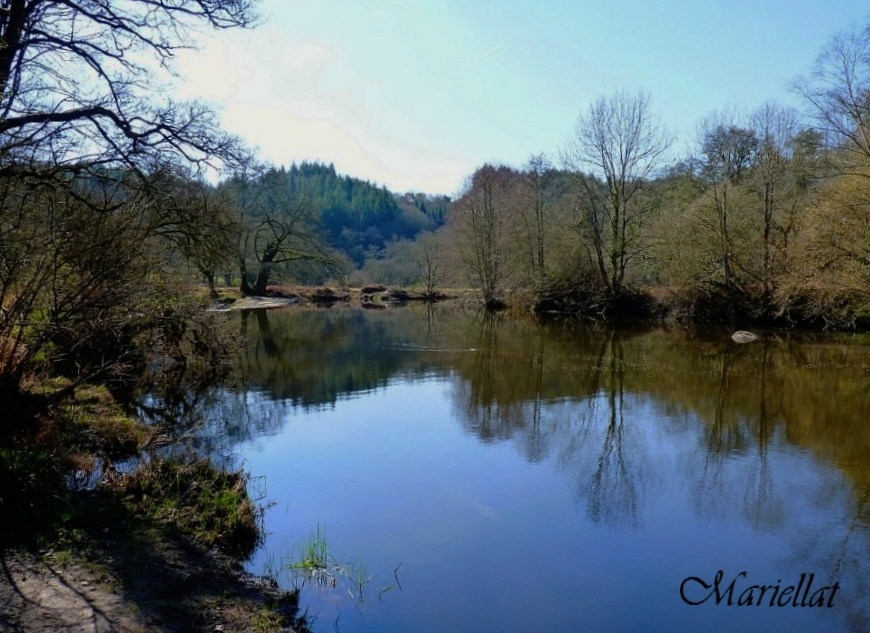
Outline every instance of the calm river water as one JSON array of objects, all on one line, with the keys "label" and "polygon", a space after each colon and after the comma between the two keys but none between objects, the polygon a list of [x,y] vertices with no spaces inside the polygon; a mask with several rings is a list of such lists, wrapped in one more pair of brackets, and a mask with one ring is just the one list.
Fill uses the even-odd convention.
[{"label": "calm river water", "polygon": [[436,307],[416,306],[375,311],[343,307],[234,314],[249,343],[243,363],[244,387],[221,391],[208,405],[209,449],[250,471],[269,502],[266,544],[248,564],[251,572],[273,571],[303,557],[302,547],[317,534],[328,544],[329,561],[343,565],[318,579],[285,569],[283,583],[306,581],[301,600],[320,631],[367,632],[745,631],[870,631],[870,346],[860,337],[765,334],[760,341],[739,347],[723,332],[591,328],[575,324],[542,326]]}]

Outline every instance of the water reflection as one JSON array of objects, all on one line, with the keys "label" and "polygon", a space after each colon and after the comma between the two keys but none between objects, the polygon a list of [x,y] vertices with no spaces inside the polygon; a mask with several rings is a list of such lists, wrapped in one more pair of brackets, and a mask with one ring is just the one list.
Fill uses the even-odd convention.
[{"label": "water reflection", "polygon": [[422,342],[434,336],[436,316],[430,315],[423,320],[415,312],[412,325],[404,314],[397,315],[391,310],[372,315],[367,311],[336,308],[327,310],[295,308],[283,311],[241,311],[241,329],[248,342],[246,353],[242,356],[238,373],[242,381],[241,388],[265,393],[274,401],[286,401],[304,408],[331,405],[341,396],[384,387],[393,377],[422,375],[428,366],[408,353],[403,334],[410,329],[414,332],[413,340]]},{"label": "water reflection", "polygon": [[[637,432],[639,420],[635,418],[626,428],[625,411],[625,369],[624,346],[616,333],[612,332],[600,348],[598,366],[604,369],[601,390],[603,394],[595,399],[606,405],[605,411],[598,414],[606,422],[598,425],[601,429],[596,440],[589,443],[599,446],[593,474],[585,484],[578,486],[578,494],[587,499],[586,507],[590,519],[595,522],[624,523],[634,528],[639,526],[638,508],[646,491],[651,469],[646,466],[645,437]],[[582,461],[574,460],[580,465]]]},{"label": "water reflection", "polygon": [[[396,379],[414,380],[433,375],[450,376],[457,419],[466,431],[484,442],[513,441],[526,460],[540,462],[557,448],[561,465],[590,456],[571,457],[596,445],[593,475],[578,487],[599,500],[607,486],[620,489],[628,505],[637,507],[644,484],[638,480],[650,436],[636,410],[648,403],[658,411],[662,432],[680,434],[700,424],[699,454],[703,455],[692,490],[698,513],[715,516],[736,504],[759,530],[781,526],[781,499],[775,498],[769,456],[780,441],[806,448],[847,472],[861,490],[870,490],[870,430],[865,419],[870,406],[870,350],[833,339],[797,341],[768,336],[755,345],[722,344],[723,333],[700,335],[657,330],[609,331],[575,325],[541,327],[496,315],[465,313],[432,305],[373,313],[350,309],[240,312],[240,332],[247,333],[248,347],[240,363],[241,383],[232,391],[237,394],[260,394],[269,402],[306,408],[334,405],[338,399],[383,388]],[[277,415],[263,425],[263,405],[251,419],[249,398],[236,397],[221,419],[261,424],[246,433],[234,430],[235,439],[276,430],[285,416]],[[739,492],[724,477],[724,468],[734,456],[751,456]],[[591,501],[590,513],[607,515],[598,501]],[[870,517],[862,503],[863,521]]]},{"label": "water reflection", "polygon": [[870,524],[870,388],[870,350],[842,338],[767,336],[746,347],[731,344],[726,332],[674,332],[653,328],[614,331],[575,324],[541,326],[494,315],[467,313],[435,306],[420,306],[398,310],[302,309],[234,315],[248,344],[240,363],[240,384],[214,393],[201,411],[211,420],[212,448],[224,441],[223,451],[256,437],[281,434],[295,411],[331,410],[340,402],[385,390],[392,384],[437,379],[449,388],[453,417],[467,435],[484,444],[511,446],[526,462],[556,469],[586,520],[608,530],[638,532],[655,523],[663,498],[707,525],[733,525],[787,544],[783,568],[811,569],[841,580],[846,630],[868,630],[866,599],[870,594],[870,570],[865,562]]}]

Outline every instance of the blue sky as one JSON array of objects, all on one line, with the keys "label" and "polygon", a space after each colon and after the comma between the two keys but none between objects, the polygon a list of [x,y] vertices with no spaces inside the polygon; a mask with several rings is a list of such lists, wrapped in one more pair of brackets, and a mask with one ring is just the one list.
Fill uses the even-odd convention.
[{"label": "blue sky", "polygon": [[532,153],[545,152],[555,156],[572,135],[577,115],[598,97],[620,89],[648,91],[660,120],[678,140],[677,153],[686,150],[700,118],[720,109],[752,110],[771,100],[800,105],[788,91],[789,81],[810,70],[814,58],[835,32],[870,15],[867,4],[852,0],[609,1],[377,0],[262,0],[263,23],[253,31],[225,33],[202,39],[200,49],[179,56],[180,96],[208,100],[219,106],[224,126],[259,149],[261,157],[277,164],[315,160],[334,163],[338,171],[385,185],[394,190],[455,194],[472,170],[487,161],[521,166]]}]

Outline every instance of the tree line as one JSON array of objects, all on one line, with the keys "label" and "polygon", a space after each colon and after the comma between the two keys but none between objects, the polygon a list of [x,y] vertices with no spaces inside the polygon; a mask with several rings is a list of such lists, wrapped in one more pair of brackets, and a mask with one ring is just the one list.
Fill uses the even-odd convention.
[{"label": "tree line", "polygon": [[[92,381],[120,384],[141,377],[148,367],[173,365],[179,372],[191,369],[185,353],[195,349],[205,357],[220,346],[206,337],[204,317],[183,301],[185,283],[202,278],[215,298],[221,280],[251,295],[264,295],[277,280],[317,285],[334,279],[344,284],[352,272],[389,251],[393,243],[408,242],[444,224],[450,198],[417,194],[396,195],[370,183],[337,174],[333,166],[310,163],[280,167],[262,164],[243,142],[222,130],[207,104],[162,99],[172,79],[174,54],[205,31],[253,27],[259,22],[256,0],[122,0],[110,3],[85,0],[0,0],[0,408],[20,409],[22,396],[35,375],[62,375],[74,385]],[[210,175],[224,175],[216,184]]]},{"label": "tree line", "polygon": [[578,117],[574,135],[556,157],[533,156],[523,169],[484,164],[473,174],[453,206],[450,226],[458,260],[487,305],[498,306],[511,296],[523,296],[540,310],[648,315],[652,310],[679,319],[739,319],[777,323],[811,322],[838,327],[868,323],[867,289],[870,285],[870,207],[867,203],[870,177],[870,26],[854,26],[834,36],[817,58],[811,72],[794,82],[793,89],[806,106],[806,113],[771,101],[746,114],[722,109],[699,122],[693,148],[687,156],[674,158],[672,142],[653,113],[649,94],[622,90],[600,98]]},{"label": "tree line", "polygon": [[[835,36],[796,86],[812,117],[772,102],[747,115],[722,110],[701,121],[693,153],[677,162],[647,94],[621,91],[598,99],[578,117],[574,135],[557,156],[535,155],[522,169],[487,164],[474,171],[457,199],[415,193],[397,194],[315,163],[279,167],[261,164],[244,143],[221,130],[207,105],[161,99],[161,76],[171,76],[173,55],[200,31],[250,27],[258,23],[255,0],[124,0],[113,4],[77,0],[0,0],[0,391],[13,393],[36,366],[92,379],[100,375],[136,374],[145,361],[140,342],[155,337],[172,347],[191,332],[171,324],[178,281],[205,279],[215,296],[220,280],[248,294],[266,294],[274,282],[363,284],[367,282],[422,286],[431,295],[442,285],[471,285],[491,309],[515,301],[546,311],[607,314],[661,309],[678,318],[735,318],[812,321],[848,327],[867,320],[870,243],[866,219],[870,166],[868,103],[870,85],[870,30],[856,26]],[[215,169],[225,175],[217,184],[205,177]]]},{"label": "tree line", "polygon": [[[544,312],[611,315],[662,316],[679,320],[740,320],[850,327],[868,322],[866,291],[870,279],[865,189],[870,170],[867,103],[870,92],[870,28],[855,25],[834,36],[816,59],[813,68],[791,86],[806,107],[802,111],[771,101],[748,113],[725,109],[710,114],[697,124],[692,149],[679,157],[653,109],[650,94],[623,90],[598,98],[578,117],[573,136],[555,156],[533,155],[522,168],[486,164],[474,171],[455,200],[418,194],[397,195],[334,173],[333,167],[309,165],[300,170],[309,181],[307,198],[312,209],[309,235],[316,235],[322,248],[275,269],[281,277],[303,283],[339,282],[420,285],[430,294],[440,285],[471,286],[490,309],[514,302]],[[247,255],[262,264],[263,255],[254,247]],[[298,201],[301,188],[294,184],[287,189]]]}]

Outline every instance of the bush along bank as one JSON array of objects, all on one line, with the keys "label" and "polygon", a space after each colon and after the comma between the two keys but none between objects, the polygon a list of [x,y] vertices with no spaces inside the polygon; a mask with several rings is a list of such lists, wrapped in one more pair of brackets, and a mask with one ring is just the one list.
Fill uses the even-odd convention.
[{"label": "bush along bank", "polygon": [[700,324],[726,324],[789,329],[796,328],[812,330],[870,330],[870,308],[857,298],[837,295],[831,290],[824,294],[808,289],[781,296],[760,296],[745,292],[726,294],[706,287],[690,291],[659,287],[627,288],[615,296],[591,288],[549,288],[537,294],[530,292],[516,292],[507,300],[509,309],[514,314],[531,313],[543,319],[563,317],[611,321],[630,320],[673,323],[685,325]]}]

